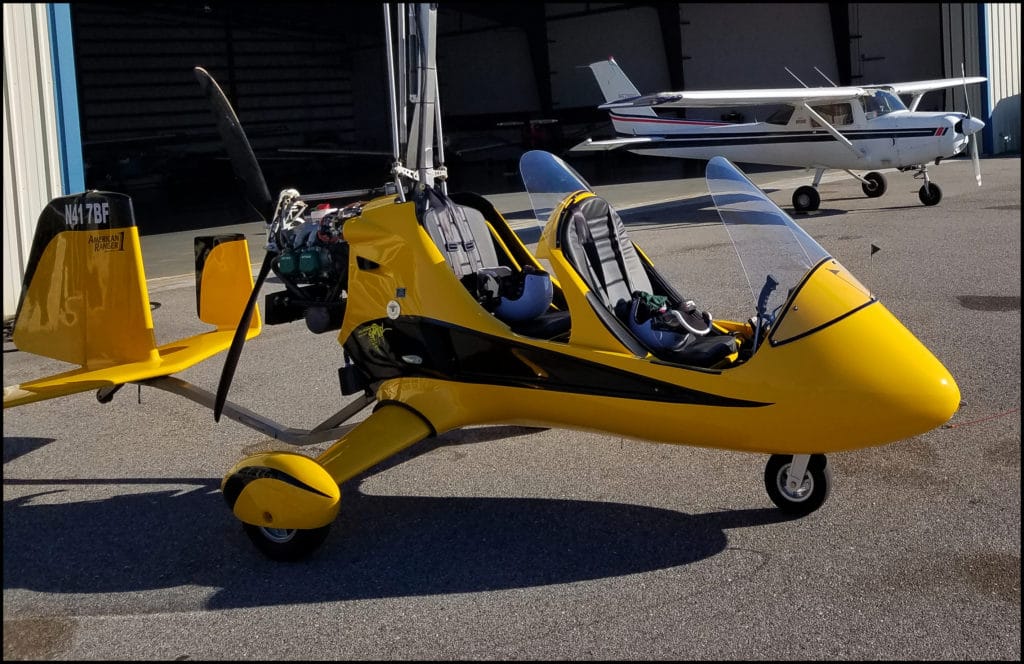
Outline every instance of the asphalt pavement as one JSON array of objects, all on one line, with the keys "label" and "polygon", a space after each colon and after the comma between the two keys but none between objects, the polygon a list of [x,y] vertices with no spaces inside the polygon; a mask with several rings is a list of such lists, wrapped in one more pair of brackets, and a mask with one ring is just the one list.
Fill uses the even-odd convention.
[{"label": "asphalt pavement", "polygon": [[[882,301],[950,369],[962,392],[963,405],[946,426],[891,445],[832,455],[833,493],[821,510],[799,520],[784,520],[764,493],[764,456],[635,441],[597,433],[509,426],[470,427],[421,442],[343,485],[341,511],[324,546],[308,561],[286,565],[261,558],[223,502],[218,483],[238,459],[264,449],[294,449],[316,455],[326,444],[295,449],[165,391],[127,386],[107,405],[86,393],[6,410],[3,423],[4,660],[462,659],[1008,660],[1021,660],[1020,308],[1021,162],[1015,157],[982,159],[984,185],[975,186],[970,160],[954,159],[930,170],[946,194],[938,207],[921,206],[913,174],[892,172],[885,197],[869,200],[854,180],[831,172],[821,186],[821,210],[793,217]],[[752,314],[752,297],[701,178],[595,186],[621,212],[630,234],[678,289],[720,319]],[[300,323],[266,327],[243,351],[229,399],[288,426],[311,428],[343,406],[336,373],[342,359],[335,334],[313,335]],[[191,232],[142,238],[157,338],[162,343],[206,329],[195,318]],[[5,386],[61,370],[66,366],[6,346],[3,369]],[[754,179],[787,212],[793,188],[811,179],[804,171],[758,172]],[[526,194],[514,190],[488,197],[528,237],[534,232]],[[214,391],[223,362],[218,357],[178,375]],[[254,264],[262,261],[262,224],[237,224],[249,236]]]}]

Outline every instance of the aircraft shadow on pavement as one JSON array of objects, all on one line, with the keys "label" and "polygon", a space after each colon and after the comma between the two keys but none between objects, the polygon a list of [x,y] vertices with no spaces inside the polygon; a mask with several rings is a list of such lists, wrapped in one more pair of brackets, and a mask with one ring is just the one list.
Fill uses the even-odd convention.
[{"label": "aircraft shadow on pavement", "polygon": [[56,440],[52,438],[26,437],[4,437],[3,439],[3,452],[2,461],[5,464],[23,455],[34,451]]},{"label": "aircraft shadow on pavement", "polygon": [[[733,510],[694,515],[666,509],[612,502],[541,498],[397,496],[363,494],[357,477],[343,486],[341,511],[325,544],[307,560],[292,564],[271,562],[260,555],[222,501],[217,478],[150,478],[134,480],[4,480],[8,486],[39,486],[40,492],[4,501],[4,590],[22,588],[38,592],[86,594],[143,591],[194,585],[218,588],[205,607],[211,609],[482,591],[538,586],[625,575],[689,564],[715,555],[727,548],[727,529],[776,523],[787,519],[776,508]],[[41,504],[33,498],[75,486],[148,484],[187,486],[62,504]]]}]

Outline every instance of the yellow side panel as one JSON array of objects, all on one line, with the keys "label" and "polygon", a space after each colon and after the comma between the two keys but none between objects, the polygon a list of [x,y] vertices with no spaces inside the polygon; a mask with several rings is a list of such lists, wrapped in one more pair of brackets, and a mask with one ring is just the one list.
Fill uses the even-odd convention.
[{"label": "yellow side panel", "polygon": [[23,300],[13,337],[16,346],[21,350],[91,368],[97,368],[156,359],[155,341],[137,228],[129,227],[109,230],[70,230],[59,233],[46,247]]}]

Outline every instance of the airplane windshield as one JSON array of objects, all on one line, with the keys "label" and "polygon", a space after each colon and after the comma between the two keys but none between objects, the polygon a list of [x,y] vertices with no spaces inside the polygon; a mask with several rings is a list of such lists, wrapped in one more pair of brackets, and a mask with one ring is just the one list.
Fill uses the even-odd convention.
[{"label": "airplane windshield", "polygon": [[866,118],[869,119],[876,117],[882,116],[895,111],[908,110],[898,96],[883,90],[876,90],[872,96],[862,98]]}]

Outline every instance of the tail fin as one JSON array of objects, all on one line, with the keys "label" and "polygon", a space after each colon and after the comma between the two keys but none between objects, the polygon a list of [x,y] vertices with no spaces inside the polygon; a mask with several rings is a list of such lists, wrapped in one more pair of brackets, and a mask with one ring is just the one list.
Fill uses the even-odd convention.
[{"label": "tail fin", "polygon": [[[612,57],[607,60],[591,63],[589,66],[598,84],[607,103],[641,96],[640,92],[622,70]],[[637,107],[633,108],[618,108],[613,115],[626,115],[649,117],[657,117],[655,111],[649,107]]]},{"label": "tail fin", "polygon": [[13,337],[16,346],[21,350],[90,368],[156,359],[156,347],[139,241],[130,198],[122,194],[92,191],[52,200],[40,215],[28,261]]},{"label": "tail fin", "polygon": [[[4,408],[59,396],[167,375],[182,370],[227,348],[253,285],[252,270],[244,235],[203,238],[204,252],[197,251],[197,296],[201,319],[216,326],[215,330],[160,346],[156,345],[139,238],[130,197],[116,193],[91,191],[53,199],[40,215],[28,261],[12,341],[20,350],[78,365],[78,369],[4,389]],[[258,311],[253,317],[247,336],[255,336],[262,329]]]}]

